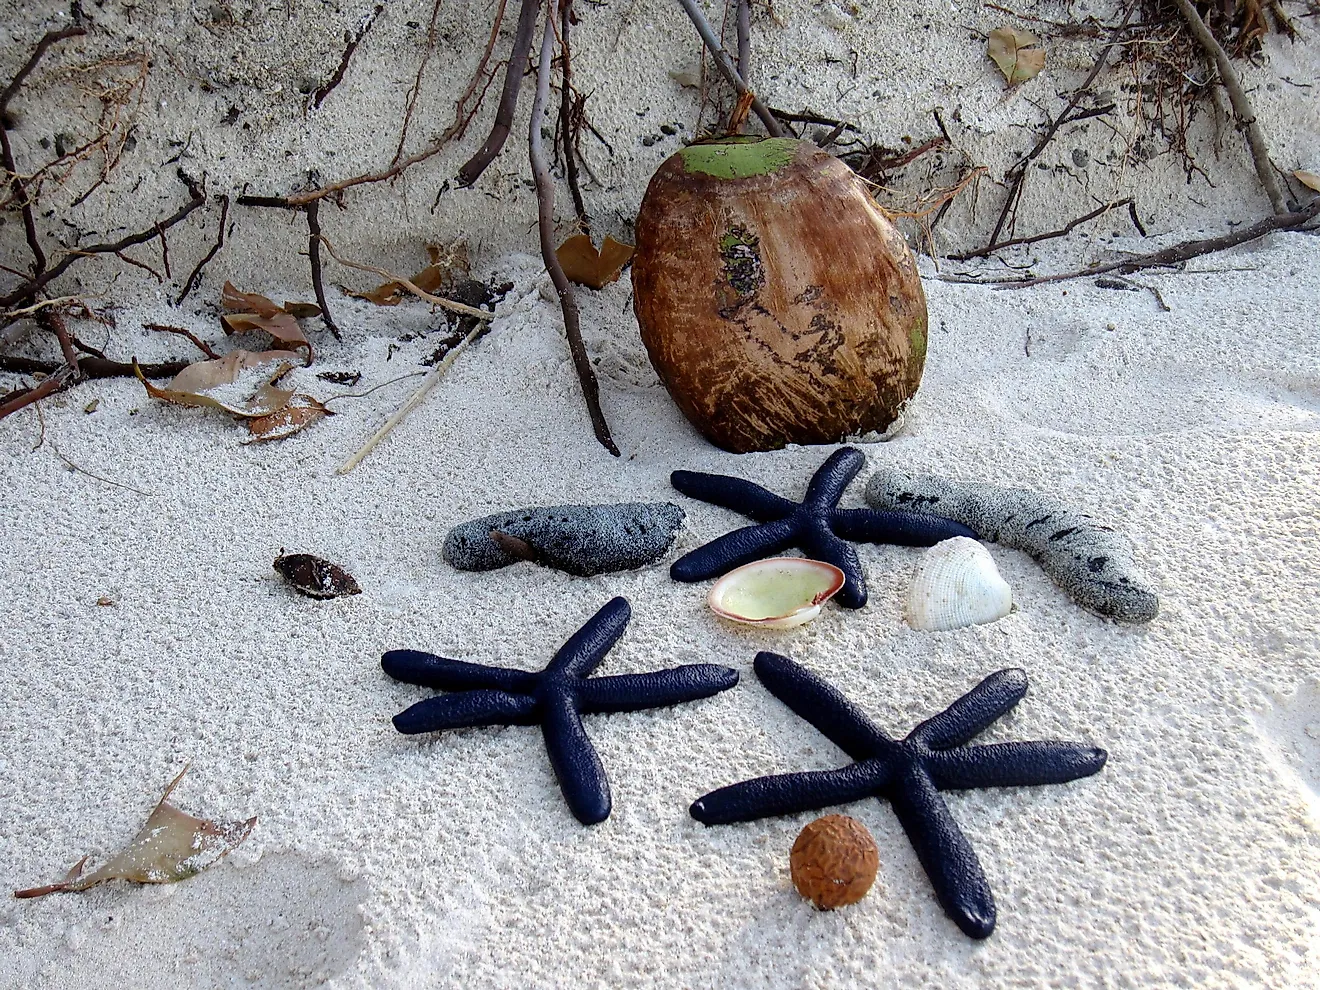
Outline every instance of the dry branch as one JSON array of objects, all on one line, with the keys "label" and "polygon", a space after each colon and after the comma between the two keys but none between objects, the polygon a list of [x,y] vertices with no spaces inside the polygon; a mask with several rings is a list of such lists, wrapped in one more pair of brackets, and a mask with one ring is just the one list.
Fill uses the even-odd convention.
[{"label": "dry branch", "polygon": [[505,80],[498,109],[490,133],[479,149],[458,171],[458,180],[461,185],[470,186],[499,154],[511,130],[519,92],[533,41],[540,0],[522,0],[517,28],[506,70]]}]

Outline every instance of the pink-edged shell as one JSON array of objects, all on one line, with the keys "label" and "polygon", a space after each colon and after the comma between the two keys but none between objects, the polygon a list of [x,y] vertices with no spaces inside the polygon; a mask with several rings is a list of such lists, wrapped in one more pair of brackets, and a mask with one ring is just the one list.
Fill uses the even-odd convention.
[{"label": "pink-edged shell", "polygon": [[795,557],[775,557],[746,564],[727,573],[712,586],[708,599],[711,609],[722,617],[736,622],[770,628],[790,628],[809,622],[818,615],[823,604],[843,587],[846,575],[838,568],[822,561]]}]

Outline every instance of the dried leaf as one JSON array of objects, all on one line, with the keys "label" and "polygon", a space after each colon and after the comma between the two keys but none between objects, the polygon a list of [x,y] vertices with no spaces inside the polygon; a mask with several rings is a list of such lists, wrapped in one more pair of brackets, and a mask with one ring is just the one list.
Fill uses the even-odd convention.
[{"label": "dried leaf", "polygon": [[299,592],[312,598],[325,599],[360,594],[361,590],[354,578],[340,567],[328,561],[310,554],[282,554],[273,563],[274,568]]},{"label": "dried leaf", "polygon": [[287,351],[271,351],[256,353],[240,350],[231,353],[220,359],[197,362],[184,369],[164,388],[157,387],[148,381],[134,360],[134,372],[152,397],[183,406],[217,408],[244,418],[268,416],[287,406],[294,393],[273,384],[292,368]]},{"label": "dried leaf", "polygon": [[1315,173],[1304,170],[1294,170],[1293,174],[1295,178],[1305,186],[1315,191],[1320,192],[1320,174]]},{"label": "dried leaf", "polygon": [[607,236],[598,252],[589,237],[583,233],[569,238],[555,252],[569,281],[599,289],[616,280],[636,249]]},{"label": "dried leaf", "polygon": [[283,307],[284,311],[295,318],[314,318],[321,315],[321,308],[316,303],[286,301]]},{"label": "dried leaf", "polygon": [[[426,248],[431,264],[411,277],[410,281],[425,293],[438,294],[470,274],[470,265],[466,242],[459,240],[447,246],[428,244]],[[381,306],[395,306],[411,294],[399,281],[389,281],[368,292],[345,290],[348,295],[366,300]]]},{"label": "dried leaf", "polygon": [[226,314],[222,316],[222,323],[227,334],[247,332],[255,330],[263,331],[280,343],[288,345],[287,350],[305,348],[307,353],[307,364],[311,363],[313,353],[311,344],[293,316],[281,310],[270,316],[253,313]]},{"label": "dried leaf", "polygon": [[223,308],[231,312],[253,313],[263,316],[273,316],[284,311],[268,297],[254,293],[243,293],[236,289],[231,282],[227,281],[222,288],[222,296],[221,300]]},{"label": "dried leaf", "polygon": [[294,435],[313,423],[334,413],[314,397],[303,394],[294,394],[285,407],[269,415],[248,419],[247,425],[252,438],[249,443],[270,441],[284,438]]},{"label": "dried leaf", "polygon": [[1007,27],[1001,27],[990,31],[987,50],[1011,86],[1016,85],[1033,78],[1043,69],[1045,62],[1045,49],[1032,47],[1040,44],[1040,40],[1030,33]]},{"label": "dried leaf", "polygon": [[75,864],[62,881],[45,886],[15,891],[16,898],[32,898],[59,891],[82,891],[113,879],[124,879],[139,883],[169,883],[185,879],[212,865],[247,838],[258,819],[254,817],[245,821],[217,822],[194,817],[169,804],[167,799],[186,773],[187,767],[167,787],[158,804],[130,844],[93,873],[84,875],[82,871],[88,856]]}]

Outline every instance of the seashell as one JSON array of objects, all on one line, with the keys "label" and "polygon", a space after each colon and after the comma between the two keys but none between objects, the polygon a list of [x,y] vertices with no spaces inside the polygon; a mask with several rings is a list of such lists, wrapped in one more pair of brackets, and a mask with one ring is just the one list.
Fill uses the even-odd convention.
[{"label": "seashell", "polygon": [[790,628],[809,622],[818,615],[823,604],[843,587],[846,577],[838,567],[817,560],[793,557],[775,557],[749,563],[727,573],[712,587],[708,599],[709,606],[720,616],[738,622],[772,628]]},{"label": "seashell", "polygon": [[790,873],[796,889],[819,909],[828,910],[855,903],[869,891],[877,875],[879,863],[878,850],[873,838],[863,823],[849,816],[830,814],[808,823],[798,835],[790,853]]},{"label": "seashell", "polygon": [[1012,605],[1011,589],[998,572],[992,557],[983,545],[969,537],[955,537],[937,544],[925,553],[918,564],[909,591],[907,606],[907,618],[911,628],[930,631],[946,631],[970,625],[992,622],[1010,613]]}]

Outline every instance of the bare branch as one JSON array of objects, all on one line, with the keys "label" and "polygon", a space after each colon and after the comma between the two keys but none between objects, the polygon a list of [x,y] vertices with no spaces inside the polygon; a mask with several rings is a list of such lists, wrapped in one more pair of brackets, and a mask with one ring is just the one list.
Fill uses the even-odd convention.
[{"label": "bare branch", "polygon": [[540,0],[522,0],[517,28],[506,71],[505,81],[495,119],[490,133],[479,149],[458,171],[458,180],[461,185],[470,187],[499,154],[510,132],[519,92],[531,49]]}]

